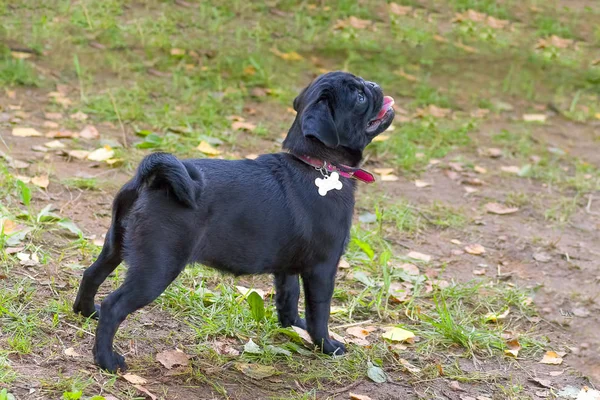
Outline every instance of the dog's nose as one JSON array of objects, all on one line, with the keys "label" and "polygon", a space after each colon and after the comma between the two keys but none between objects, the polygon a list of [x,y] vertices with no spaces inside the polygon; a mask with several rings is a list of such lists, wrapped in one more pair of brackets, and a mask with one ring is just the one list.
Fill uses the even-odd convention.
[{"label": "dog's nose", "polygon": [[370,81],[366,81],[366,83],[370,86],[375,89],[379,89],[379,85],[378,85],[375,83]]}]

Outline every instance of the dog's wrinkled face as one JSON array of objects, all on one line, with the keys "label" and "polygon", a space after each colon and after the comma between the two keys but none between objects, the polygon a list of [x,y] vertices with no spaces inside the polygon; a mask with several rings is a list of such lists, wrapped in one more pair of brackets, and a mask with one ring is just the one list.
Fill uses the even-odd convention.
[{"label": "dog's wrinkled face", "polygon": [[332,149],[342,146],[352,150],[361,151],[370,143],[373,138],[389,127],[394,117],[393,98],[384,95],[380,87],[375,83],[366,81],[361,78],[345,72],[332,72],[320,76],[307,87],[294,101],[294,109],[298,112],[297,119],[305,137],[316,139]]}]

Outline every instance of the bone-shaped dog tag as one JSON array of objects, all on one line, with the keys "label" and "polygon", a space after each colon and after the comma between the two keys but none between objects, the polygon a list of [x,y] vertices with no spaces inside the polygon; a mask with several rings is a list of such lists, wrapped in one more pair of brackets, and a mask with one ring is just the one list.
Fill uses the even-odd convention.
[{"label": "bone-shaped dog tag", "polygon": [[339,176],[338,172],[333,171],[330,175],[323,178],[319,178],[315,179],[315,184],[318,188],[318,192],[321,196],[325,196],[329,191],[334,189],[337,190],[341,190],[343,186],[342,182],[339,180]]}]

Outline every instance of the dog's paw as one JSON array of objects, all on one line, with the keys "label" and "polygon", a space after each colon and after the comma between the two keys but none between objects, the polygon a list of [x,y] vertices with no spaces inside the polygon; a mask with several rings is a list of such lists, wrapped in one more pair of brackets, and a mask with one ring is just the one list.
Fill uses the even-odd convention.
[{"label": "dog's paw", "polygon": [[342,355],[347,351],[344,344],[334,339],[329,338],[322,341],[321,349],[324,354],[333,355],[337,356]]},{"label": "dog's paw", "polygon": [[75,303],[73,306],[73,312],[78,313],[87,318],[99,319],[100,315],[100,306],[99,304],[95,304],[91,306],[82,306],[81,304]]},{"label": "dog's paw", "polygon": [[291,325],[302,329],[307,330],[307,327],[306,320],[303,318],[298,317]]},{"label": "dog's paw", "polygon": [[94,360],[97,365],[102,369],[112,373],[116,373],[119,368],[122,372],[127,370],[127,366],[125,362],[125,358],[121,355],[113,351],[109,352],[95,353]]}]

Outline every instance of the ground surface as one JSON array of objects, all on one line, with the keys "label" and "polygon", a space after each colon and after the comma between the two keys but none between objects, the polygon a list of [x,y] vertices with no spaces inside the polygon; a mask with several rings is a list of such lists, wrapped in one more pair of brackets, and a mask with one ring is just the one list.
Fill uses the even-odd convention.
[{"label": "ground surface", "polygon": [[[0,83],[4,87],[0,102],[1,169],[0,298],[0,391],[0,398],[37,399],[117,398],[346,399],[353,393],[376,399],[509,399],[576,398],[582,388],[600,384],[600,262],[600,23],[600,9],[594,0],[562,1],[410,0],[389,4],[379,1],[296,2],[86,1],[0,2]],[[145,380],[132,384],[130,376],[104,374],[93,365],[91,352],[95,322],[73,314],[70,308],[83,270],[97,255],[110,221],[111,198],[146,153],[160,148],[183,157],[240,158],[277,150],[294,115],[289,106],[300,89],[319,73],[338,68],[378,82],[396,100],[397,116],[394,126],[367,150],[365,168],[379,172],[380,181],[360,188],[353,239],[339,273],[330,329],[349,342],[349,355],[334,359],[312,352],[296,333],[276,327],[269,277],[235,279],[198,266],[189,267],[161,298],[126,321],[117,335],[116,346],[127,358],[131,373]],[[100,290],[100,299],[119,285],[127,269],[121,266]],[[251,307],[243,288],[262,289],[266,305]],[[395,326],[415,334],[413,339],[392,341],[382,336]],[[179,365],[167,370],[163,357],[176,357],[179,348]]]}]

